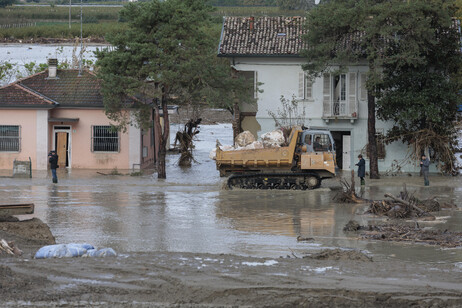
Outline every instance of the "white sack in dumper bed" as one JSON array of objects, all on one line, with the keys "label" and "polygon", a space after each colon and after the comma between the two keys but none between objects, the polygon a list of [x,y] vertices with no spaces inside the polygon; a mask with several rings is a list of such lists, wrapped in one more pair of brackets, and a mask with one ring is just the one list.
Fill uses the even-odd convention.
[{"label": "white sack in dumper bed", "polygon": [[256,141],[254,135],[249,131],[244,131],[237,136],[235,140],[235,146],[238,147],[245,147],[250,144],[251,144]]},{"label": "white sack in dumper bed", "polygon": [[261,136],[262,141],[265,148],[276,148],[281,146],[284,144],[285,140],[282,130],[278,129],[271,132],[266,133]]},{"label": "white sack in dumper bed", "polygon": [[108,256],[115,256],[117,255],[112,248],[104,248],[99,250],[95,249],[92,245],[88,244],[81,244],[71,243],[69,244],[62,244],[48,245],[40,248],[36,253],[34,257],[35,259],[56,258],[70,257],[93,256],[101,257]]},{"label": "white sack in dumper bed", "polygon": [[[244,147],[240,147],[234,148],[235,147],[224,145],[226,146],[220,146],[220,149],[223,151],[245,150],[263,149],[264,147],[262,142],[260,141],[255,141],[251,143]],[[215,148],[210,151],[209,156],[210,159],[216,160],[216,148]]]},{"label": "white sack in dumper bed", "polygon": [[236,150],[247,150],[262,149],[264,148],[263,143],[260,141],[255,141],[250,144],[247,144],[249,145],[242,147],[238,147],[234,149]]},{"label": "white sack in dumper bed", "polygon": [[[220,146],[220,149],[223,151],[231,151],[236,149],[233,146],[225,145],[224,146]],[[216,158],[216,148],[214,148],[210,151],[209,156],[209,158],[215,160]]]}]

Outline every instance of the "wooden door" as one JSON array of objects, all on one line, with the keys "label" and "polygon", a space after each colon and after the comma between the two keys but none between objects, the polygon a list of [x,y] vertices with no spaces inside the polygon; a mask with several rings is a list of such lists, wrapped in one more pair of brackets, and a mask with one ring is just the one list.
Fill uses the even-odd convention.
[{"label": "wooden door", "polygon": [[67,142],[68,138],[67,137],[68,133],[64,132],[58,132],[56,133],[57,137],[57,148],[56,150],[59,157],[58,160],[58,165],[60,165],[60,167],[66,167],[67,155],[67,149],[68,147]]}]

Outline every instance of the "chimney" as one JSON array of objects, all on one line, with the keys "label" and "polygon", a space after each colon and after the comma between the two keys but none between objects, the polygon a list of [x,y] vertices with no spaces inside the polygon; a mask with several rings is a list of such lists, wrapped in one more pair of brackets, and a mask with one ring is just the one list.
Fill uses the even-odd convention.
[{"label": "chimney", "polygon": [[57,78],[57,70],[58,60],[53,58],[49,58],[51,59],[48,59],[48,74],[49,72],[48,78],[53,79]]}]

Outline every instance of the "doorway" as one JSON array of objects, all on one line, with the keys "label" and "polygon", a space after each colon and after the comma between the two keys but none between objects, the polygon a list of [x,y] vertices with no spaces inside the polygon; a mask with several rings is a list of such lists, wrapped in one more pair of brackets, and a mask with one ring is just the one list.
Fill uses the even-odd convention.
[{"label": "doorway", "polygon": [[70,167],[70,146],[71,140],[70,136],[71,128],[70,126],[54,126],[54,140],[53,144],[58,156],[58,165],[61,166]]},{"label": "doorway", "polygon": [[335,143],[336,149],[336,160],[338,168],[342,170],[351,170],[351,131],[331,131]]}]

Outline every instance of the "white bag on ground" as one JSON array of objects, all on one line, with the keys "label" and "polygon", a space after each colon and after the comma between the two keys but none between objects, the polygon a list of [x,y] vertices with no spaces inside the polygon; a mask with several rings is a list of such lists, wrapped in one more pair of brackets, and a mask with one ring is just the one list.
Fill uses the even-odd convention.
[{"label": "white bag on ground", "polygon": [[59,244],[44,246],[38,250],[34,257],[35,259],[52,258],[74,257],[78,257],[84,255],[88,249],[94,249],[93,245],[87,244],[79,244],[71,243],[69,244]]},{"label": "white bag on ground", "polygon": [[92,249],[88,250],[86,254],[83,255],[83,257],[102,257],[113,256],[117,256],[116,252],[111,248],[103,248],[101,249]]},{"label": "white bag on ground", "polygon": [[235,146],[238,147],[244,147],[256,141],[255,138],[255,136],[249,131],[244,131],[237,136],[235,140]]}]

